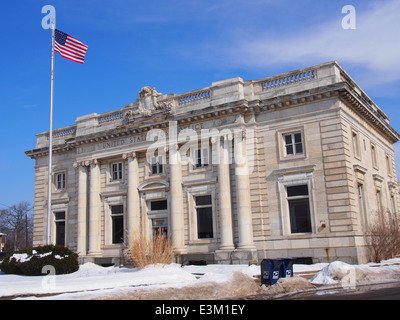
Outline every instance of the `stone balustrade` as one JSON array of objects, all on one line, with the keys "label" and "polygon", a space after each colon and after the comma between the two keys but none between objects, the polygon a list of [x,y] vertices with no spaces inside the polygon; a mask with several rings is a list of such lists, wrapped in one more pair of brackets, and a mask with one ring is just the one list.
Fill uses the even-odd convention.
[{"label": "stone balustrade", "polygon": [[121,111],[116,111],[118,112],[112,111],[114,112],[110,112],[102,114],[98,117],[98,124],[100,125],[118,120],[122,120],[124,116],[124,113]]},{"label": "stone balustrade", "polygon": [[[76,130],[76,126],[74,125],[75,126],[71,126],[58,129],[53,131],[52,135],[53,137],[53,139],[64,138],[70,136],[72,137],[75,136]],[[49,140],[49,135],[47,132],[46,139]]]},{"label": "stone balustrade", "polygon": [[296,84],[304,83],[302,82],[313,80],[317,78],[317,74],[315,70],[311,70],[307,69],[308,70],[301,70],[293,73],[289,73],[282,75],[275,76],[264,79],[261,81],[262,90],[265,91],[285,87]]},{"label": "stone balustrade", "polygon": [[205,100],[209,100],[210,98],[210,90],[208,89],[204,90],[203,88],[203,90],[191,92],[189,94],[185,94],[177,96],[176,98],[178,101],[178,106],[201,102]]}]

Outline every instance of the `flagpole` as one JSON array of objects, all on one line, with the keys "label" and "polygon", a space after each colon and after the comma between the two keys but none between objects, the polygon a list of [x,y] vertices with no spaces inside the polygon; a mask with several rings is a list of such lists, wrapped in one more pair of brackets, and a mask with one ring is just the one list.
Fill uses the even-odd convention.
[{"label": "flagpole", "polygon": [[50,110],[49,133],[49,146],[48,169],[48,192],[47,215],[47,225],[46,244],[51,244],[51,213],[52,191],[52,145],[53,135],[52,131],[53,123],[53,93],[54,71],[54,56],[55,34],[55,23],[54,18],[51,18],[52,41],[51,60],[51,81],[50,104]]}]

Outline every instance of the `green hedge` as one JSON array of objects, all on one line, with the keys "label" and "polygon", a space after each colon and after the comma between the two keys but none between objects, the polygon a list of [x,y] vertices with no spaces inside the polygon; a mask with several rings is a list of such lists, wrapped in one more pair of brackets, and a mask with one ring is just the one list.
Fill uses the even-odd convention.
[{"label": "green hedge", "polygon": [[42,270],[44,266],[49,265],[54,267],[56,274],[63,274],[75,272],[79,269],[78,255],[73,252],[69,249],[63,246],[46,245],[37,247],[23,249],[13,254],[14,253],[9,254],[5,257],[0,265],[0,269],[5,273],[9,274],[32,275],[43,275]]}]

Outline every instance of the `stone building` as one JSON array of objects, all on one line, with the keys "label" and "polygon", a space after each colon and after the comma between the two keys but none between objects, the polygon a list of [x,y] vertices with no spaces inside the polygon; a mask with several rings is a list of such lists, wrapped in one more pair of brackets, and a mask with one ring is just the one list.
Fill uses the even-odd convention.
[{"label": "stone building", "polygon": [[[244,263],[265,258],[296,257],[315,262],[322,262],[337,259],[351,263],[367,261],[363,236],[369,224],[382,217],[396,221],[399,203],[393,144],[399,140],[399,134],[390,126],[388,117],[335,61],[319,65],[258,80],[243,81],[240,77],[215,82],[209,87],[180,94],[162,94],[149,87],[142,88],[136,101],[116,110],[102,114],[95,113],[78,117],[73,125],[53,131],[53,146],[51,238],[53,243],[65,245],[79,253],[81,260],[99,263],[118,263],[129,233],[141,233],[150,236],[155,232],[168,234],[180,259],[202,259],[217,263]],[[36,148],[25,153],[35,161],[34,246],[46,242],[48,152],[49,132],[37,134]]]}]

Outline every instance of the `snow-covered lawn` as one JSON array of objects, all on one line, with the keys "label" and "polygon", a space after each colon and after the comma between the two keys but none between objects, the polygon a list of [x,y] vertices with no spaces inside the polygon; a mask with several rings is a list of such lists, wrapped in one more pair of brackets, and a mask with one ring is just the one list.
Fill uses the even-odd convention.
[{"label": "snow-covered lawn", "polygon": [[[175,288],[187,288],[212,283],[223,284],[231,282],[236,271],[250,277],[260,276],[260,266],[232,265],[182,266],[176,264],[164,265],[151,265],[141,270],[121,267],[101,267],[91,263],[87,263],[80,266],[80,270],[72,274],[53,276],[49,275],[36,277],[28,276],[9,275],[0,272],[0,297],[22,296],[26,298],[75,299],[89,299],[113,295],[122,295],[134,292]],[[367,282],[383,282],[393,280],[400,280],[400,258],[386,261],[379,264],[374,263],[363,265],[350,265],[337,261],[330,264],[294,265],[294,273],[299,275],[311,272],[317,273],[309,282],[314,285],[334,285],[351,286]]]}]

